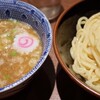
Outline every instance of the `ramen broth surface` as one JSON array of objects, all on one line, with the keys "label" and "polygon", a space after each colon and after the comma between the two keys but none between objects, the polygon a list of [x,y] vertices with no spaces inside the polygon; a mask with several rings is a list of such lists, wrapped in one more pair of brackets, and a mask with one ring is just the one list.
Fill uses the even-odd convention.
[{"label": "ramen broth surface", "polygon": [[37,33],[30,25],[26,24],[26,23],[11,19],[6,19],[8,20],[0,20],[0,87],[3,87],[16,81],[22,77],[32,69],[36,64],[40,58],[40,57],[42,53],[42,42],[38,34]]}]

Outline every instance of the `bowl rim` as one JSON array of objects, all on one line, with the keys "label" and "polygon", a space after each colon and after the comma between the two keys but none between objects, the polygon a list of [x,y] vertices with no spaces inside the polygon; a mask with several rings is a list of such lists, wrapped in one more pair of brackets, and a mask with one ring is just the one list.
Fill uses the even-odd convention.
[{"label": "bowl rim", "polygon": [[60,63],[62,68],[63,68],[66,73],[72,80],[74,82],[84,89],[85,90],[92,94],[93,95],[100,98],[100,93],[94,90],[88,86],[86,85],[80,80],[70,71],[68,67],[64,62],[60,55],[60,53],[58,49],[56,40],[57,34],[57,30],[62,19],[65,15],[66,14],[67,14],[69,10],[70,10],[77,5],[78,5],[83,2],[86,2],[84,1],[79,1],[77,2],[67,9],[64,10],[57,20],[55,24],[53,34],[54,32],[53,37],[53,45],[55,54],[57,58]]},{"label": "bowl rim", "polygon": [[[19,0],[11,0],[8,2],[2,1],[4,0],[0,0],[0,3],[9,4],[7,5],[11,4],[12,6],[16,1],[16,5],[17,3],[21,4],[20,3],[24,6],[25,5],[25,8],[27,6],[31,8],[31,10],[35,10],[39,12],[38,13],[42,14],[41,15],[45,20],[47,24],[49,31],[50,35],[49,33],[48,41],[48,45],[46,47],[46,51],[45,49],[46,52],[42,55],[40,59],[36,65],[35,68],[31,69],[30,71],[21,78],[19,79],[15,82],[8,85],[2,88],[0,88],[0,93],[2,93],[10,90],[20,85],[26,81],[30,78],[40,69],[42,65],[45,61],[47,57],[48,56],[51,49],[52,43],[52,29],[49,21],[43,12],[41,11],[37,8],[35,6],[23,1]],[[19,4],[18,6],[20,7]],[[25,9],[24,7],[22,8]]]}]

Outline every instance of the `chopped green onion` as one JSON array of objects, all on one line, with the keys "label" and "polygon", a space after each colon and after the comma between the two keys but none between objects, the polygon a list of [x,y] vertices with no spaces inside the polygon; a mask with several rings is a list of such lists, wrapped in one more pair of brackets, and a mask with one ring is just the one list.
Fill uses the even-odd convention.
[{"label": "chopped green onion", "polygon": [[4,48],[3,47],[0,43],[0,49]]},{"label": "chopped green onion", "polygon": [[11,33],[15,33],[16,31],[16,29],[12,29],[11,32]]},{"label": "chopped green onion", "polygon": [[17,56],[18,53],[16,51],[12,51],[10,54],[10,56]]},{"label": "chopped green onion", "polygon": [[5,76],[4,74],[4,77],[6,80],[10,78],[10,76],[6,74]]},{"label": "chopped green onion", "polygon": [[7,39],[13,41],[13,37],[11,36],[7,36]]}]

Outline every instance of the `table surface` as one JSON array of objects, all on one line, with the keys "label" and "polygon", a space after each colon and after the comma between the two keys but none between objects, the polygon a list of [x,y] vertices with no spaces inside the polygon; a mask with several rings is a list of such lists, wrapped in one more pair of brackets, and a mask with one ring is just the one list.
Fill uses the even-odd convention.
[{"label": "table surface", "polygon": [[[96,100],[96,97],[94,97],[91,95],[87,93],[85,94],[84,90],[80,89],[76,84],[74,85],[73,85],[74,83],[69,78],[61,67],[61,66],[58,61],[56,57],[54,52],[53,45],[52,46],[52,47],[48,57],[46,61],[43,65],[44,67],[38,72],[40,73],[37,73],[39,77],[37,79],[37,75],[33,80],[34,82],[32,83],[31,81],[29,88],[26,89],[19,93],[20,94],[14,95],[15,96],[9,98],[9,100],[16,100],[20,99],[25,100],[32,100],[32,97],[36,99],[33,100],[59,100],[63,99],[61,100],[66,100],[67,97],[67,100],[74,100],[72,99],[78,100],[82,100],[87,99],[84,97],[90,96],[88,97],[95,98],[91,100]],[[70,8],[72,6],[82,0],[61,0],[61,4],[63,8],[63,12],[66,9]],[[50,22],[52,27],[53,30],[56,23],[57,19],[54,21]],[[22,0],[24,1],[29,3],[28,0]],[[45,78],[44,76],[45,76],[47,75],[49,76]],[[7,98],[3,100],[8,100],[8,98]],[[38,87],[40,89],[39,91],[37,88]],[[67,81],[62,81],[65,80]],[[40,81],[42,82],[37,82]],[[70,83],[70,88],[69,86]],[[35,86],[36,86],[37,86],[36,88]],[[73,98],[74,97],[76,98]]]}]

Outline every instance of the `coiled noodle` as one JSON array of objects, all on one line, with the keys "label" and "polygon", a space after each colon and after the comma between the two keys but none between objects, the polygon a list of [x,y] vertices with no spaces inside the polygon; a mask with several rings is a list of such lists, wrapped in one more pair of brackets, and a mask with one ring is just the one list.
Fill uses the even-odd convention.
[{"label": "coiled noodle", "polygon": [[80,75],[86,80],[85,83],[97,91],[100,92],[100,12],[98,13],[97,13],[93,15],[89,18],[88,18],[84,16],[80,18],[79,19],[77,23],[76,30],[77,30],[76,35],[73,39],[72,42],[72,46],[70,50],[71,55],[74,60],[74,62],[72,66],[73,71],[78,74]]}]

